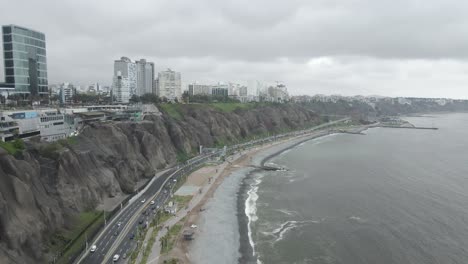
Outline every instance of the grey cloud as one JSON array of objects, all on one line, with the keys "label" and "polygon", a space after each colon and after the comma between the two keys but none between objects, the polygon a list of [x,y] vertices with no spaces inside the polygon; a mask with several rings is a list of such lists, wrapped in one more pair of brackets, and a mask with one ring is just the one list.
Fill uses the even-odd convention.
[{"label": "grey cloud", "polygon": [[[451,96],[468,97],[461,87],[465,80],[468,39],[468,3],[462,1],[374,0],[292,0],[288,1],[254,0],[227,1],[211,0],[188,1],[176,0],[104,1],[0,0],[0,18],[0,24],[17,24],[33,28],[46,33],[50,82],[68,81],[82,83],[99,81],[110,84],[113,60],[125,55],[133,59],[146,58],[156,62],[158,70],[170,67],[183,72],[185,82],[196,80],[217,81],[256,79],[273,81],[280,80],[288,84],[295,93],[324,93],[404,95],[423,95],[440,96],[444,78],[453,88],[443,90]],[[429,77],[438,75],[438,79],[426,85],[424,81]]]}]

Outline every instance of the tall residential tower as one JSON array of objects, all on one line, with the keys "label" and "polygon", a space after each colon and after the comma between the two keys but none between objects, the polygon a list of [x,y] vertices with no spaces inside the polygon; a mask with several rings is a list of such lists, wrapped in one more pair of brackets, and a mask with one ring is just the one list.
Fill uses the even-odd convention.
[{"label": "tall residential tower", "polygon": [[136,95],[140,96],[144,94],[152,93],[153,91],[153,82],[155,78],[154,66],[154,62],[148,62],[144,59],[140,59],[139,61],[136,61],[137,77],[137,86]]}]

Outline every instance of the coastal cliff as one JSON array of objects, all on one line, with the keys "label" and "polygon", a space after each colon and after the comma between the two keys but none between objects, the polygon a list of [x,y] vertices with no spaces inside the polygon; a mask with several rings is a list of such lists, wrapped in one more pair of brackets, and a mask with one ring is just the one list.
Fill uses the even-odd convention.
[{"label": "coastal cliff", "polygon": [[48,262],[51,252],[46,252],[50,237],[58,230],[69,228],[70,220],[82,212],[92,210],[106,198],[132,193],[135,189],[138,181],[149,179],[157,171],[175,164],[180,157],[197,153],[199,146],[218,146],[257,135],[302,128],[320,123],[321,119],[311,111],[297,105],[266,105],[226,111],[205,105],[172,105],[170,111],[163,111],[162,115],[146,116],[143,122],[125,122],[97,123],[86,126],[78,137],[71,141],[49,144],[31,142],[27,144],[27,149],[13,156],[0,148],[0,263],[27,263]]}]

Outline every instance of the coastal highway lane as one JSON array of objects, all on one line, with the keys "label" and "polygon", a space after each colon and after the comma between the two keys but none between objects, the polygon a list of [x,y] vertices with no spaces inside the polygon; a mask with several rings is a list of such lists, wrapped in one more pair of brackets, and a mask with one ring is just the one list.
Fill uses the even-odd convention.
[{"label": "coastal highway lane", "polygon": [[[111,247],[104,257],[103,263],[113,263],[112,258],[116,253],[122,257],[124,253],[128,256],[131,251],[134,247],[134,241],[130,239],[130,234],[135,233],[139,224],[139,220],[143,219],[143,223],[150,222],[155,216],[156,210],[162,210],[164,204],[170,196],[176,184],[172,179],[180,180],[180,177],[214,156],[219,155],[220,151],[212,154],[197,157],[191,160],[171,175],[171,179],[165,184],[164,189],[172,191],[166,192],[161,192],[154,198],[155,204],[160,209],[155,209],[153,214],[150,206],[146,208],[143,207],[136,211],[134,216],[129,221],[129,228],[124,229],[122,235],[120,235],[115,244],[115,246]],[[142,216],[141,214],[142,210],[148,212],[149,214]]]},{"label": "coastal highway lane", "polygon": [[[134,225],[136,221],[135,215],[140,213],[150,202],[150,198],[158,199],[159,196],[153,197],[167,181],[169,177],[173,177],[178,178],[193,167],[205,161],[209,158],[219,153],[215,153],[213,154],[198,156],[188,161],[183,165],[176,166],[157,178],[147,189],[138,200],[123,208],[121,212],[114,218],[102,235],[93,243],[98,247],[94,253],[86,252],[86,256],[80,263],[101,263],[106,262],[106,258],[109,254],[109,251],[113,251],[114,245],[117,240],[126,240],[121,237],[128,237],[130,230],[134,229]],[[171,180],[168,185],[172,188],[174,184]],[[116,225],[119,221],[122,223],[120,227]],[[140,203],[143,199],[146,203]]]},{"label": "coastal highway lane", "polygon": [[[144,216],[137,217],[138,221],[133,222],[130,228],[128,234],[118,244],[115,251],[114,250],[113,255],[118,254],[123,257],[125,253],[128,259],[132,251],[135,246],[136,241],[130,238],[131,234],[136,234],[137,230],[140,225],[140,220],[143,220],[143,226],[146,222],[150,223],[152,219],[156,216],[156,210],[152,210],[150,209],[148,214]],[[155,200],[155,205],[153,206],[158,206],[162,209],[163,206],[170,196],[169,192],[168,194],[161,193]],[[112,259],[110,259],[105,263],[113,263]]]},{"label": "coastal highway lane", "polygon": [[[100,236],[91,244],[88,246],[96,245],[97,249],[94,253],[89,252],[89,250],[81,261],[78,261],[78,263],[101,263],[104,257],[117,238],[116,233],[117,231],[117,236],[121,231],[127,224],[130,218],[137,212],[139,208],[142,208],[145,204],[140,201],[144,199],[148,202],[148,198],[152,197],[154,193],[158,191],[162,185],[166,180],[177,168],[173,168],[158,177],[148,188],[141,196],[138,200],[129,205],[122,208],[121,212],[117,215],[110,221],[108,223],[106,227],[102,232]],[[120,226],[116,223],[121,223]]]}]

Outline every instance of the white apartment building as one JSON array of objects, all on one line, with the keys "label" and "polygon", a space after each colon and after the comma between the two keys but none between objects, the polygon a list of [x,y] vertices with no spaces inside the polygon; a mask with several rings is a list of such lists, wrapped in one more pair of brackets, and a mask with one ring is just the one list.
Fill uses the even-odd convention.
[{"label": "white apartment building", "polygon": [[154,66],[154,62],[148,62],[144,59],[140,59],[139,61],[136,61],[137,80],[137,84],[136,95],[140,96],[144,94],[151,93],[153,93],[153,82],[155,78]]},{"label": "white apartment building", "polygon": [[170,69],[165,70],[167,71],[158,72],[158,76],[157,95],[162,98],[164,97],[171,101],[173,101],[176,99],[180,100],[182,95],[181,86],[181,76],[180,72],[176,72]]}]

